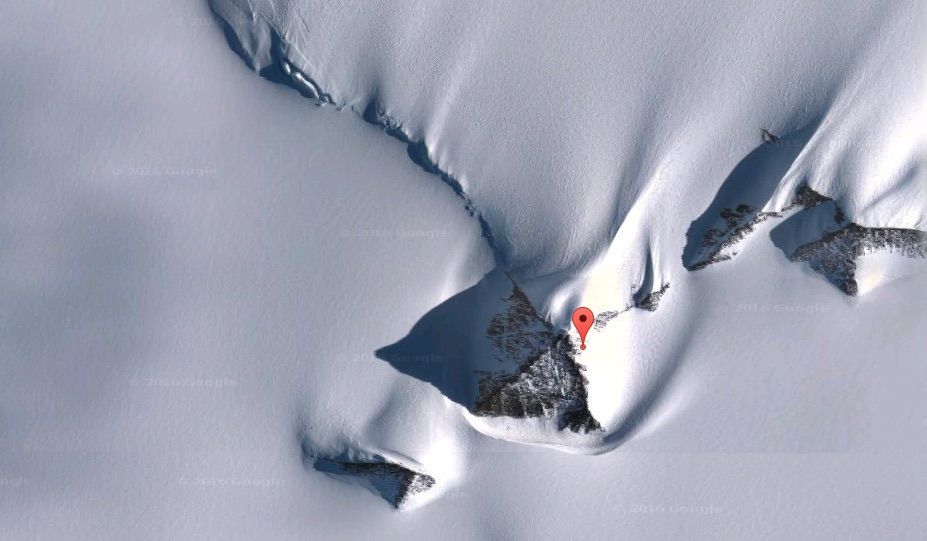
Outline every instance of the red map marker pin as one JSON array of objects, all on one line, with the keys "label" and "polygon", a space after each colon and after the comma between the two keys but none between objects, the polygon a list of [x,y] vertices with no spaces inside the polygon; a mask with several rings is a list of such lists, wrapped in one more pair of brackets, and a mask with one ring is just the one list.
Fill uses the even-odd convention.
[{"label": "red map marker pin", "polygon": [[580,350],[586,350],[585,337],[594,322],[594,314],[589,308],[583,307],[579,307],[572,313],[572,323],[578,330],[581,340]]}]

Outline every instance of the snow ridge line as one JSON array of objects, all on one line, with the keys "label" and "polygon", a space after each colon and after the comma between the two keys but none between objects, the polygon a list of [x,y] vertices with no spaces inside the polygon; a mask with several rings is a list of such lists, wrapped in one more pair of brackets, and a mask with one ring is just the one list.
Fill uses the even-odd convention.
[{"label": "snow ridge line", "polygon": [[455,177],[443,170],[431,159],[429,149],[423,140],[413,140],[402,127],[402,123],[388,113],[376,94],[368,103],[361,116],[363,120],[379,127],[386,133],[407,145],[407,153],[410,159],[428,173],[438,176],[464,201],[465,208],[470,215],[478,220],[481,229],[482,235],[489,245],[498,263],[505,263],[505,256],[498,245],[487,221],[481,212],[477,210],[472,200],[464,190],[462,184]]},{"label": "snow ridge line", "polygon": [[483,214],[478,210],[458,179],[440,168],[430,155],[430,151],[424,141],[414,139],[402,128],[402,124],[388,113],[375,94],[363,111],[359,112],[355,107],[337,103],[330,93],[326,92],[316,79],[301,71],[290,62],[285,52],[288,44],[271,25],[264,21],[270,32],[269,53],[273,61],[270,65],[259,67],[255,61],[254,54],[246,49],[235,29],[222,15],[214,11],[230,46],[245,62],[249,67],[263,77],[273,82],[294,88],[302,95],[314,101],[319,106],[334,105],[339,112],[347,106],[365,121],[379,127],[389,135],[406,144],[409,158],[427,172],[438,177],[453,190],[456,195],[461,198],[468,213],[478,221],[482,235],[492,251],[496,262],[504,266],[507,260]]}]

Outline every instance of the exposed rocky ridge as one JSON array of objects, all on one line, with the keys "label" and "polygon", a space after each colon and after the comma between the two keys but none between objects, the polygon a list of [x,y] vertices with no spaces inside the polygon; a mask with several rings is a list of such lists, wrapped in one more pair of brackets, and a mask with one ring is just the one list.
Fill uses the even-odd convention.
[{"label": "exposed rocky ridge", "polygon": [[754,231],[757,225],[771,218],[783,218],[796,212],[813,207],[821,203],[832,200],[803,185],[798,189],[791,204],[779,211],[759,211],[749,204],[740,204],[733,208],[725,208],[720,213],[723,224],[706,231],[699,244],[700,256],[693,262],[685,265],[689,271],[699,270],[718,262],[729,260],[737,255],[736,246]]},{"label": "exposed rocky ridge", "polygon": [[660,301],[669,288],[669,283],[663,283],[659,289],[654,291],[648,292],[641,297],[640,300],[636,300],[634,306],[640,309],[647,310],[652,312],[656,310]]},{"label": "exposed rocky ridge", "polygon": [[[912,229],[890,228],[867,228],[854,223],[834,231],[826,232],[821,239],[799,246],[790,256],[790,260],[797,262],[808,262],[813,270],[824,276],[830,282],[848,295],[855,295],[859,292],[855,275],[857,264],[856,260],[863,255],[879,251],[887,251],[911,258],[927,258],[927,233]],[[835,219],[841,218],[843,213],[839,211]]]},{"label": "exposed rocky ridge", "polygon": [[313,466],[319,471],[334,475],[345,475],[359,478],[365,486],[391,504],[395,509],[401,509],[408,504],[411,498],[434,487],[436,482],[432,476],[415,471],[403,465],[388,461],[382,457],[376,456],[369,462],[346,459],[316,457]]},{"label": "exposed rocky ridge", "polygon": [[478,395],[472,411],[481,416],[555,419],[559,430],[569,429],[575,432],[586,432],[602,429],[588,409],[586,386],[588,382],[581,367],[574,359],[577,350],[567,334],[555,329],[549,322],[539,316],[530,301],[521,289],[513,283],[512,292],[506,300],[507,310],[493,317],[486,331],[498,354],[497,359],[502,365],[513,364],[517,367],[514,373],[506,369],[481,373]]},{"label": "exposed rocky ridge", "polygon": [[767,129],[763,128],[761,131],[761,137],[763,142],[767,144],[774,144],[780,142],[780,137],[774,134]]},{"label": "exposed rocky ridge", "polygon": [[596,330],[604,329],[607,323],[619,315],[635,308],[641,309],[653,312],[657,309],[662,298],[668,290],[670,286],[669,282],[664,282],[658,290],[649,291],[639,290],[634,296],[633,301],[620,310],[607,311],[597,314],[593,327]]},{"label": "exposed rocky ridge", "polygon": [[[721,216],[725,221],[725,226],[711,229],[703,237],[700,247],[710,249],[708,256],[686,267],[690,270],[697,270],[717,262],[730,259],[738,253],[732,248],[754,230],[756,225],[770,218],[782,218],[827,203],[833,206],[832,226],[825,227],[823,235],[820,239],[800,245],[787,255],[790,260],[796,262],[808,262],[813,269],[846,294],[855,295],[859,292],[855,276],[858,258],[873,252],[886,251],[912,258],[927,258],[927,233],[918,230],[898,228],[869,228],[851,222],[847,223],[844,211],[831,199],[805,186],[798,189],[791,205],[778,212],[758,212],[750,206],[744,204],[722,210]],[[600,322],[597,317],[597,329]]]}]

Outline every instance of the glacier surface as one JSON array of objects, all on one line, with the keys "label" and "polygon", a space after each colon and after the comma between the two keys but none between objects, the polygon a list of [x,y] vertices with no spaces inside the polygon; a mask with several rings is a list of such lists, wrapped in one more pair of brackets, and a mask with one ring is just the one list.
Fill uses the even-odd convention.
[{"label": "glacier surface", "polygon": [[[172,0],[156,5],[103,1],[96,7],[42,3],[12,5],[0,22],[3,56],[0,227],[0,511],[7,539],[604,538],[919,538],[925,525],[927,461],[925,212],[927,205],[923,4],[911,0],[745,4],[734,2],[331,2],[300,0]],[[598,314],[583,352],[568,317],[578,304]]]}]

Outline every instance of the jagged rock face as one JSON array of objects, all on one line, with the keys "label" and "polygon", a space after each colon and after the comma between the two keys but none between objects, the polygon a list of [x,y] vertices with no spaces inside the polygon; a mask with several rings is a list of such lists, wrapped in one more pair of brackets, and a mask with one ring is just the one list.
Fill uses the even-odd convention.
[{"label": "jagged rock face", "polygon": [[661,285],[659,289],[654,291],[640,290],[634,296],[634,300],[621,310],[614,310],[602,312],[597,315],[593,327],[596,330],[601,330],[605,328],[610,321],[619,315],[632,309],[636,308],[653,312],[656,311],[661,300],[670,287],[670,283],[666,282]]},{"label": "jagged rock face", "polygon": [[765,129],[761,129],[761,137],[764,143],[769,144],[774,144],[779,142],[780,138],[768,130],[764,128]]},{"label": "jagged rock face", "polygon": [[601,330],[605,328],[610,321],[622,313],[629,311],[631,307],[629,306],[622,310],[616,310],[606,311],[598,314],[593,325],[593,329],[597,330]]},{"label": "jagged rock face", "polygon": [[746,204],[741,204],[734,208],[726,208],[721,211],[720,217],[725,223],[706,232],[699,245],[700,250],[703,254],[696,262],[686,265],[688,270],[700,270],[711,264],[731,259],[737,252],[730,249],[738,243],[752,233],[757,225],[769,218],[769,213],[757,212],[755,208]]},{"label": "jagged rock face", "polygon": [[791,210],[796,207],[800,207],[802,209],[810,209],[820,204],[832,201],[832,199],[819,193],[807,186],[801,186],[796,192],[795,196],[791,205],[783,210]]},{"label": "jagged rock face", "polygon": [[426,491],[434,487],[436,482],[434,478],[426,474],[414,471],[404,466],[381,459],[370,462],[363,462],[351,461],[328,458],[316,458],[314,466],[317,470],[334,475],[346,475],[358,477],[370,490],[379,495],[397,509],[402,509],[409,501],[412,496]]},{"label": "jagged rock face", "polygon": [[508,310],[493,317],[486,331],[496,350],[501,365],[514,364],[517,368],[514,373],[506,370],[482,374],[479,384],[479,392],[473,411],[475,415],[554,419],[561,430],[567,428],[575,432],[585,432],[602,429],[588,410],[586,385],[587,381],[574,357],[576,349],[568,335],[554,329],[551,324],[538,315],[528,297],[514,284],[512,293],[506,300]]},{"label": "jagged rock face", "polygon": [[699,244],[699,254],[695,261],[686,265],[687,269],[691,271],[702,269],[712,264],[732,259],[738,253],[735,247],[755,230],[756,226],[770,218],[782,218],[789,214],[802,210],[811,208],[830,199],[816,192],[809,187],[806,186],[799,188],[791,204],[778,212],[768,212],[760,211],[748,204],[740,204],[733,208],[725,208],[720,213],[720,219],[722,223],[706,231]]},{"label": "jagged rock face", "polygon": [[708,250],[708,255],[694,264],[686,267],[690,270],[697,270],[716,262],[728,259],[737,254],[731,249],[750,233],[757,224],[771,217],[780,218],[810,209],[824,203],[830,204],[834,210],[829,225],[824,226],[822,236],[817,240],[800,245],[788,254],[792,262],[808,262],[813,270],[824,276],[827,280],[849,296],[858,294],[856,275],[858,258],[871,253],[885,251],[913,258],[927,258],[927,233],[912,229],[890,228],[870,228],[847,222],[844,212],[832,199],[822,195],[805,186],[797,191],[792,203],[780,212],[756,212],[748,205],[740,205],[733,209],[725,209],[721,215],[727,225],[709,230],[702,239],[701,248]]},{"label": "jagged rock face", "polygon": [[[887,251],[913,258],[927,258],[927,233],[916,230],[895,228],[869,228],[851,223],[841,229],[827,233],[819,240],[799,246],[791,255],[790,260],[798,262],[808,262],[813,270],[821,274],[847,295],[857,295],[858,289],[855,274],[857,266],[856,261],[860,256],[878,251]],[[843,214],[838,210],[838,216]]]},{"label": "jagged rock face", "polygon": [[635,307],[652,312],[656,310],[663,296],[669,288],[669,283],[663,283],[660,288],[660,289],[646,293],[639,301],[635,301]]}]

